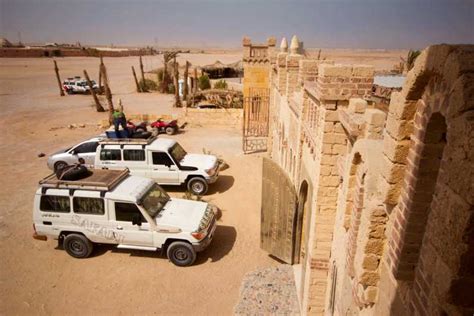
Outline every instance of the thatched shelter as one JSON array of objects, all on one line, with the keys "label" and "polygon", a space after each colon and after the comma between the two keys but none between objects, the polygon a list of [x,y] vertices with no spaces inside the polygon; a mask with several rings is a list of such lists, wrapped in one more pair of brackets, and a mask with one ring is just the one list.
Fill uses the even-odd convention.
[{"label": "thatched shelter", "polygon": [[215,63],[207,65],[201,67],[203,72],[208,74],[209,78],[211,79],[228,78],[232,78],[241,77],[243,73],[243,69],[242,62],[238,61],[234,63],[228,64],[224,64],[220,61],[216,61]]}]

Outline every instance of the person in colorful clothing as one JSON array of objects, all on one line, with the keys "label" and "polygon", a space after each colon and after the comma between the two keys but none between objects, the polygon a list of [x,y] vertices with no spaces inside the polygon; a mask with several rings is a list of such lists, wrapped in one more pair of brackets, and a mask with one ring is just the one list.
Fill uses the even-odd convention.
[{"label": "person in colorful clothing", "polygon": [[121,100],[119,100],[119,105],[118,109],[114,109],[113,116],[113,122],[115,130],[115,132],[118,138],[122,137],[119,130],[119,126],[122,126],[126,138],[128,138],[128,133],[126,117],[123,111],[123,108]]}]

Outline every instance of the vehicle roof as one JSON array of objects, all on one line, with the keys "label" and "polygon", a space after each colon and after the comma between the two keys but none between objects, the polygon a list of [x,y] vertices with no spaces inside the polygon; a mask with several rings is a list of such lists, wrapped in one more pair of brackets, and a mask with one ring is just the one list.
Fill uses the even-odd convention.
[{"label": "vehicle roof", "polygon": [[162,138],[160,137],[155,140],[150,144],[146,147],[149,149],[153,149],[167,152],[172,146],[176,144],[176,141],[172,139]]},{"label": "vehicle roof", "polygon": [[86,142],[97,141],[97,142],[103,139],[106,136],[96,136],[94,137],[93,137],[89,139],[87,139],[77,143],[78,144]]},{"label": "vehicle roof", "polygon": [[151,179],[143,177],[135,176],[129,176],[118,185],[112,190],[106,193],[106,197],[117,200],[123,200],[133,202],[137,202],[150,187],[156,182]]},{"label": "vehicle roof", "polygon": [[[127,201],[136,203],[151,186],[155,183],[152,179],[138,176],[128,176],[110,190],[105,193],[105,197],[115,200]],[[74,189],[74,196],[81,196],[100,197],[100,190],[84,189]],[[47,195],[60,195],[69,196],[70,189],[65,187],[51,187],[46,192]],[[42,195],[42,185],[40,185],[37,190],[38,195]]]}]

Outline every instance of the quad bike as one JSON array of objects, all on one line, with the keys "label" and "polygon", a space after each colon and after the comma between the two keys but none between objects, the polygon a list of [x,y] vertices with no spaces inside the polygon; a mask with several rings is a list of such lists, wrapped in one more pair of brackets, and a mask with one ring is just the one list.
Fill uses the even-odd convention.
[{"label": "quad bike", "polygon": [[142,122],[138,124],[134,124],[132,121],[128,120],[127,122],[127,126],[128,132],[131,138],[149,138],[152,134],[151,132],[147,131],[147,124],[146,122]]},{"label": "quad bike", "polygon": [[165,122],[160,118],[156,121],[151,123],[150,125],[152,128],[156,128],[158,131],[158,133],[165,133],[169,135],[172,135],[178,132],[179,128],[178,123],[177,125],[177,120],[173,120],[169,122]]}]

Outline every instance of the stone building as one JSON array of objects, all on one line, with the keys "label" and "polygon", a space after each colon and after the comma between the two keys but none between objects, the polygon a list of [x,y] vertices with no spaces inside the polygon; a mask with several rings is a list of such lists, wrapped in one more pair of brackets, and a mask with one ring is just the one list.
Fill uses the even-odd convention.
[{"label": "stone building", "polygon": [[[474,309],[474,45],[437,45],[426,48],[418,58],[401,91],[392,94],[388,110],[378,109],[369,101],[374,77],[374,67],[361,65],[337,65],[330,61],[309,59],[301,54],[298,38],[293,37],[289,46],[283,38],[279,51],[275,50],[275,42],[272,38],[266,45],[255,45],[260,59],[257,64],[251,55],[253,45],[248,38],[244,39],[244,93],[264,89],[269,93],[269,115],[254,115],[255,120],[269,119],[266,148],[268,156],[263,165],[261,242],[263,248],[280,259],[294,265],[301,310],[304,314],[331,315],[473,315]],[[257,111],[252,107],[244,107],[245,111]]]}]

